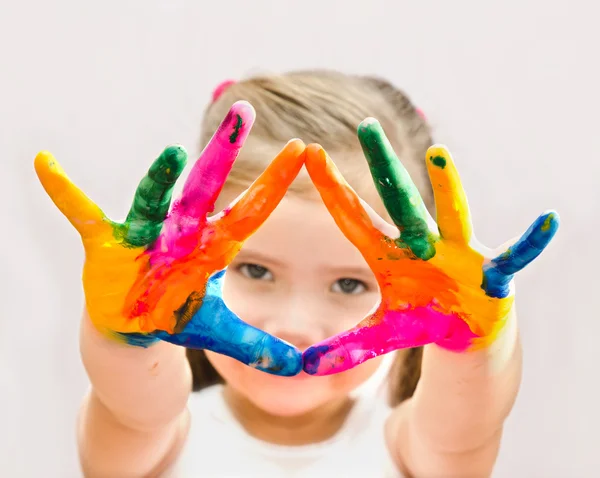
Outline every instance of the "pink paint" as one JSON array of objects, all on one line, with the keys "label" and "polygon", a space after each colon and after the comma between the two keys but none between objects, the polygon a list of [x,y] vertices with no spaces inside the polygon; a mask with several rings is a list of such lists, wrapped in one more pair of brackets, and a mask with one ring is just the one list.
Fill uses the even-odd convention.
[{"label": "pink paint", "polygon": [[[370,359],[396,350],[421,346],[434,343],[453,351],[465,351],[475,336],[470,330],[465,322],[456,314],[445,314],[430,306],[398,311],[387,311],[380,322],[372,325],[360,325],[343,333],[312,346],[309,350],[322,350],[322,356],[318,351],[319,361],[315,375],[326,375],[347,370]],[[371,318],[362,323],[368,323]]]},{"label": "pink paint", "polygon": [[153,247],[152,256],[152,264],[166,260],[173,261],[190,254],[199,244],[199,232],[207,222],[206,215],[213,211],[216,200],[250,131],[255,119],[255,109],[246,101],[235,102],[229,112],[195,163],[184,186],[181,198],[173,204],[172,211],[163,226],[163,232]]},{"label": "pink paint", "polygon": [[177,214],[195,217],[203,217],[214,209],[214,204],[241,148],[250,131],[255,119],[255,112],[252,106],[244,101],[239,101],[234,104],[202,153],[200,158],[194,165],[184,186],[182,196],[174,208],[173,214]]}]

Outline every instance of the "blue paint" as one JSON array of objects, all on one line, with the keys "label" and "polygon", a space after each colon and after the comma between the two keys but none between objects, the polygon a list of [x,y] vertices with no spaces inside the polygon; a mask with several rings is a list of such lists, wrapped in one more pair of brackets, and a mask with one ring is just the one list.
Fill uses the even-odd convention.
[{"label": "blue paint", "polygon": [[505,298],[510,294],[509,285],[514,275],[525,267],[540,255],[550,242],[558,230],[559,224],[559,216],[556,212],[552,211],[539,216],[517,242],[506,251],[484,266],[482,286],[488,296],[496,298]]},{"label": "blue paint", "polygon": [[128,345],[142,347],[147,348],[160,340],[153,334],[131,333],[125,333],[115,332],[116,335],[124,339]]},{"label": "blue paint", "polygon": [[316,374],[318,370],[320,363],[321,357],[325,356],[329,352],[331,347],[327,345],[322,345],[320,346],[312,346],[305,350],[303,354],[303,368],[306,373],[312,375]]},{"label": "blue paint", "polygon": [[225,304],[222,298],[222,284],[225,270],[216,273],[209,278],[202,306],[180,333],[171,335],[163,331],[155,331],[152,335],[164,341],[188,348],[199,349],[204,349],[229,356],[245,364],[274,375],[291,376],[298,374],[302,368],[302,356],[300,351],[295,347],[244,322],[231,311]]}]

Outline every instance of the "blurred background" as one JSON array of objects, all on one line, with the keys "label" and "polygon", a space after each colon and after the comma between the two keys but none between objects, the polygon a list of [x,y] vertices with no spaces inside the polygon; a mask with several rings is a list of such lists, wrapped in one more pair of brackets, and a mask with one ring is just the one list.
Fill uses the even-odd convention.
[{"label": "blurred background", "polygon": [[0,477],[79,477],[74,430],[77,410],[88,383],[78,353],[78,328],[83,299],[80,279],[83,255],[79,237],[46,196],[35,175],[32,158],[43,148],[53,153],[73,180],[117,220],[125,215],[138,180],[165,145],[178,142],[196,154],[200,120],[213,88],[222,80],[256,73],[322,67],[383,76],[405,90],[432,122],[436,141],[446,143],[454,154],[470,199],[477,236],[492,247],[522,232],[545,208],[558,209],[563,225],[553,244],[517,281],[519,310],[525,353],[525,373],[521,392],[507,426],[495,477],[597,477],[600,464],[597,433],[600,426],[600,389],[596,345],[600,336],[600,317],[594,297],[600,287],[597,239],[600,229],[600,157],[595,146],[600,124],[598,4],[590,1],[508,0],[503,2],[343,0],[265,1],[106,0],[102,2],[0,0],[0,150],[2,211],[0,317]]}]

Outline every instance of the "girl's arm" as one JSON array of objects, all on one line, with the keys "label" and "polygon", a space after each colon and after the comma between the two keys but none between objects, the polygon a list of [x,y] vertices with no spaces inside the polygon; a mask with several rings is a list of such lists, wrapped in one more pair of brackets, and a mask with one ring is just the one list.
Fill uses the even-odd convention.
[{"label": "girl's arm", "polygon": [[[244,194],[236,202],[216,216],[208,217],[254,121],[255,111],[247,102],[239,101],[234,104],[191,170],[178,202],[170,209],[172,190],[187,161],[187,151],[176,145],[165,148],[138,185],[131,208],[123,223],[113,221],[69,179],[54,157],[48,152],[38,153],[34,163],[39,179],[54,203],[80,234],[85,250],[83,281],[86,303],[80,339],[82,358],[93,386],[83,405],[79,423],[79,445],[84,471],[91,476],[137,476],[155,472],[167,464],[177,452],[187,428],[186,403],[191,387],[191,372],[187,363],[184,347],[210,350],[227,355],[261,370],[281,375],[296,375],[302,367],[301,353],[295,347],[246,324],[228,309],[220,294],[224,271],[243,243],[267,218],[283,197],[304,163],[304,144],[299,140],[291,140]],[[109,342],[100,333],[137,345],[155,343],[146,349]],[[218,327],[213,327],[215,315],[219,317]]]},{"label": "girl's arm", "polygon": [[390,449],[399,466],[407,476],[422,477],[436,476],[453,477],[490,477],[498,453],[504,422],[514,404],[521,378],[522,355],[515,316],[513,312],[505,329],[494,342],[485,349],[475,352],[455,353],[431,344],[425,347],[420,381],[413,397],[396,408],[388,422],[386,432]]},{"label": "girl's arm", "polygon": [[78,443],[82,465],[85,476],[95,477],[118,476],[153,476],[173,462],[185,440],[188,428],[187,400],[191,389],[191,371],[186,358],[185,349],[162,341],[148,348],[133,347],[108,340],[96,330],[85,311],[82,321],[80,340],[82,359],[92,385],[81,406],[78,423]]}]

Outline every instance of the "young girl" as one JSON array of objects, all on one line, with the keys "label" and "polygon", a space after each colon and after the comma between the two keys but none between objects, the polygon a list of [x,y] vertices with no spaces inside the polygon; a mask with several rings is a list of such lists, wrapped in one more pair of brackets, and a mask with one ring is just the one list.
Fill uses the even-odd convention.
[{"label": "young girl", "polygon": [[[112,339],[91,323],[99,302],[120,297],[124,273],[113,274],[109,293],[96,294],[86,288],[87,307],[81,326],[81,353],[92,387],[81,407],[78,434],[81,461],[85,476],[112,477],[147,476],[274,477],[297,476],[382,476],[453,477],[490,476],[498,452],[503,424],[515,400],[521,377],[521,355],[514,312],[511,307],[500,333],[477,349],[459,353],[434,344],[394,352],[382,396],[372,387],[363,387],[382,365],[382,355],[338,374],[312,376],[301,370],[297,353],[356,326],[380,302],[380,289],[364,253],[347,240],[361,225],[343,223],[342,202],[330,195],[339,177],[321,147],[288,141],[293,138],[322,145],[353,189],[379,216],[388,217],[370,175],[356,132],[358,123],[370,116],[378,119],[430,211],[434,197],[423,160],[433,140],[424,117],[402,92],[378,78],[317,71],[258,77],[218,87],[202,124],[201,147],[205,147],[234,103],[245,99],[256,109],[256,121],[217,199],[217,212],[239,197],[232,209],[212,218],[234,217],[256,232],[232,252],[223,287],[223,298],[230,310],[255,329],[237,329],[221,318],[225,308],[210,308],[212,347],[183,349],[194,340],[185,334],[159,335],[162,341],[144,343],[144,335],[128,335],[129,346]],[[155,241],[162,223],[157,220],[142,235],[133,225],[114,227],[113,236],[135,248]],[[150,170],[171,185],[182,167],[177,150],[170,151],[168,168]],[[260,203],[264,189],[271,191],[271,205],[255,217],[244,208],[248,197]],[[261,178],[250,194],[242,195],[264,170],[281,169],[279,189]],[[84,282],[94,274],[91,264],[96,256],[82,231],[87,253]],[[175,290],[195,273],[191,270],[177,279],[161,278]],[[256,360],[255,342],[272,351]],[[160,194],[160,204],[164,216],[171,194]],[[125,248],[114,262],[138,255]],[[380,224],[381,230],[393,238],[391,225]],[[81,232],[86,224],[71,217],[71,221]],[[229,139],[249,133],[235,129]],[[307,365],[306,354],[304,369],[312,374],[318,369]],[[207,196],[219,192],[205,184]],[[212,173],[204,168],[205,182]],[[175,214],[189,203],[181,202]],[[128,220],[137,214],[134,206]],[[217,340],[229,345],[214,346]]]}]

